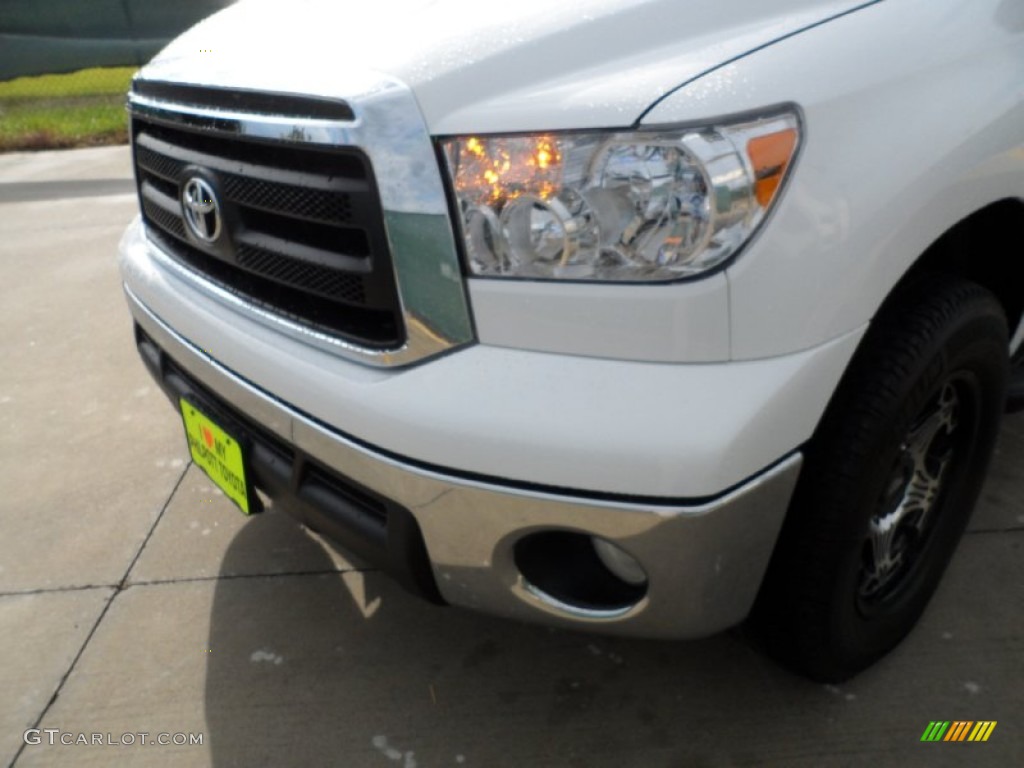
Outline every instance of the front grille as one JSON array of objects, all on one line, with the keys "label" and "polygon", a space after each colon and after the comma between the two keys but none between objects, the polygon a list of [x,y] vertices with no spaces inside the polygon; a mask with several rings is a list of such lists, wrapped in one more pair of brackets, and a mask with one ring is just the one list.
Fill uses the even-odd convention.
[{"label": "front grille", "polygon": [[[140,202],[149,237],[179,263],[262,310],[371,348],[397,348],[404,340],[401,312],[377,189],[368,158],[355,147],[329,148],[254,139],[135,114],[132,121],[133,150]],[[211,244],[194,235],[186,219],[181,199],[184,186],[193,178],[203,179],[216,193],[222,233]]]}]

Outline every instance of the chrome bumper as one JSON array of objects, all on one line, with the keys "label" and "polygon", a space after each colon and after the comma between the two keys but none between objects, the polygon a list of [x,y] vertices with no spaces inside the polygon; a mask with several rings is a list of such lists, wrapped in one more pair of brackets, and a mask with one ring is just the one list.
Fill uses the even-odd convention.
[{"label": "chrome bumper", "polygon": [[[801,467],[801,455],[793,454],[770,469],[715,500],[698,503],[622,502],[523,488],[451,475],[384,455],[307,418],[232,373],[163,324],[126,288],[129,306],[138,325],[183,371],[258,425],[340,475],[399,504],[411,512],[420,527],[438,589],[446,602],[503,616],[596,632],[654,637],[692,637],[710,634],[741,622],[753,604]],[[577,532],[602,538],[622,548],[641,564],[649,578],[645,593],[637,602],[617,610],[595,611],[558,600],[529,582],[518,568],[514,554],[516,543],[528,534],[551,530]]]}]

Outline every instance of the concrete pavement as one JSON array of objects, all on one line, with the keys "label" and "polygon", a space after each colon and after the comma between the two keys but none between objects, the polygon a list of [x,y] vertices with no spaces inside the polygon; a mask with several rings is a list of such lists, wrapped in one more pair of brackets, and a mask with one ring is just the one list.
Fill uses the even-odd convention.
[{"label": "concrete pavement", "polygon": [[[125,148],[0,156],[0,663],[0,765],[355,766],[520,766],[863,765],[1012,766],[1024,764],[1024,476],[1024,416],[1008,417],[982,503],[935,599],[912,637],[881,663],[842,687],[814,685],[790,675],[754,651],[735,632],[689,644],[610,639],[531,627],[421,603],[377,573],[358,569],[273,510],[246,521],[188,460],[179,418],[137,361],[114,260],[117,238],[137,206],[124,184],[129,167]],[[987,744],[921,744],[919,738],[930,720],[998,720]],[[131,733],[133,744],[48,744],[45,729],[118,741]],[[202,735],[202,744],[140,745],[141,734]],[[39,728],[41,744],[24,744],[23,732]]]}]

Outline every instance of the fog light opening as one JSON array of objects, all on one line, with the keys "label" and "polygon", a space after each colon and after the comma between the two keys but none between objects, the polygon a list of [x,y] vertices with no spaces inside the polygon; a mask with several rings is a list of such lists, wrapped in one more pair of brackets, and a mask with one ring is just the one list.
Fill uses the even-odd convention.
[{"label": "fog light opening", "polygon": [[589,535],[567,531],[544,531],[526,536],[517,543],[514,550],[515,564],[535,594],[549,596],[556,603],[567,609],[588,612],[620,613],[637,604],[647,593],[648,582],[646,574],[638,561],[616,545]]}]

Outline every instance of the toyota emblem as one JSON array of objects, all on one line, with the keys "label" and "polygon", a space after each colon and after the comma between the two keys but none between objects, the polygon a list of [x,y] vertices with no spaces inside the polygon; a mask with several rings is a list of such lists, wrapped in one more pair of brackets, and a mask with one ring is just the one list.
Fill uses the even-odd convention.
[{"label": "toyota emblem", "polygon": [[192,177],[183,186],[181,202],[185,220],[192,235],[201,242],[209,244],[214,243],[221,234],[221,217],[218,202],[211,184],[201,177]]}]

